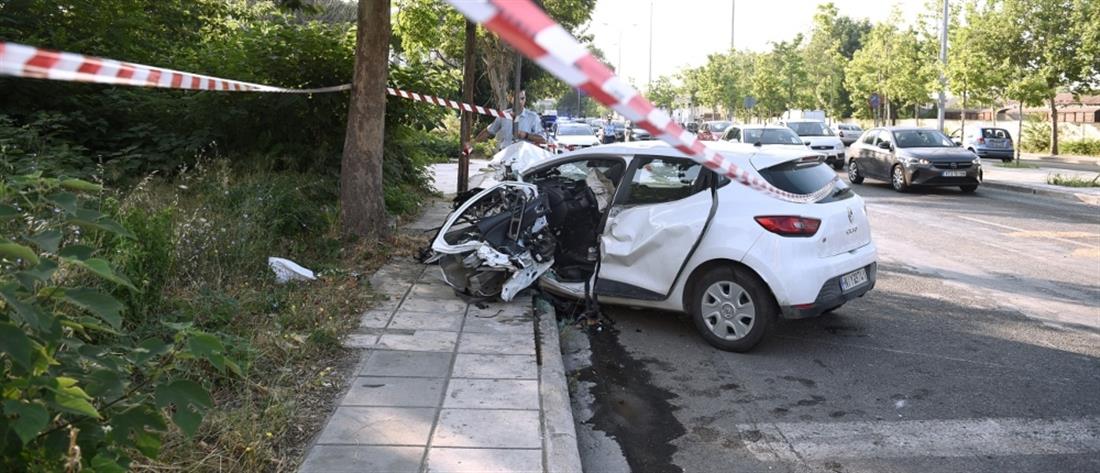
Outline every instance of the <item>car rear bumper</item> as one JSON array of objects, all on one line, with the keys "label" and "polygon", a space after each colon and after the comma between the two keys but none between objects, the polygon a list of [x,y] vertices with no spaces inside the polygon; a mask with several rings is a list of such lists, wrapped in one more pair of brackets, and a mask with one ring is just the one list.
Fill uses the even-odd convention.
[{"label": "car rear bumper", "polygon": [[849,301],[862,296],[875,287],[877,273],[877,263],[873,262],[862,268],[866,270],[868,282],[850,289],[846,292],[842,290],[840,281],[844,274],[838,275],[826,281],[821,287],[813,303],[781,307],[781,314],[783,318],[796,319],[816,317]]},{"label": "car rear bumper", "polygon": [[988,158],[1009,159],[1014,157],[1014,150],[1010,148],[1006,149],[1000,148],[996,149],[986,148],[976,148],[975,151],[978,156],[982,158]]}]

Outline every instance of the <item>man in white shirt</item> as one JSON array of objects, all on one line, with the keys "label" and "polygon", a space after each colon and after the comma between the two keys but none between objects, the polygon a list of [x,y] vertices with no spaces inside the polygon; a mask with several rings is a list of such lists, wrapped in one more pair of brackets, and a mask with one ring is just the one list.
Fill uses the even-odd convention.
[{"label": "man in white shirt", "polygon": [[478,133],[464,148],[468,149],[472,144],[486,140],[491,133],[495,136],[498,150],[502,149],[512,144],[517,140],[527,141],[536,144],[544,144],[547,140],[542,136],[544,132],[539,115],[533,111],[525,109],[525,101],[526,97],[525,90],[520,90],[518,104],[520,112],[518,116],[516,133],[512,133],[512,119],[501,117],[496,118],[487,128]]}]

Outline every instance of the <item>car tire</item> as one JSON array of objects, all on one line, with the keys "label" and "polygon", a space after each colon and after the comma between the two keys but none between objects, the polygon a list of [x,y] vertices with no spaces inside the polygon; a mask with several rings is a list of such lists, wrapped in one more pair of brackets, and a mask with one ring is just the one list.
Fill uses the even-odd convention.
[{"label": "car tire", "polygon": [[973,185],[964,185],[960,186],[960,190],[964,193],[971,193],[975,192],[979,185],[975,184],[971,184]]},{"label": "car tire", "polygon": [[1008,163],[1013,161],[1013,159],[1011,158],[1002,158],[1002,163]]},{"label": "car tire", "polygon": [[848,162],[848,176],[850,181],[854,184],[862,184],[865,178],[863,174],[859,170],[856,160],[853,159]]},{"label": "car tire", "polygon": [[742,352],[749,351],[761,341],[777,315],[778,310],[766,285],[757,277],[746,270],[725,266],[710,268],[694,286],[691,301],[691,314],[696,327],[704,339],[713,346],[725,351]]},{"label": "car tire", "polygon": [[891,174],[891,186],[895,191],[903,193],[909,191],[909,185],[906,180],[904,173],[904,170],[900,164],[896,164],[892,169]]},{"label": "car tire", "polygon": [[834,169],[839,171],[844,169],[844,161],[840,159],[839,159],[832,161],[831,165]]}]

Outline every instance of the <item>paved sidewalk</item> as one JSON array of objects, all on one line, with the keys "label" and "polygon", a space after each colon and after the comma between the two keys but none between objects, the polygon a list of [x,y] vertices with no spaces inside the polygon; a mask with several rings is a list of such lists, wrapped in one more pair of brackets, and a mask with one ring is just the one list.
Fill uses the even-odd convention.
[{"label": "paved sidewalk", "polygon": [[1073,176],[1090,179],[1095,178],[1100,171],[1081,171],[1047,168],[1006,168],[994,165],[984,165],[983,170],[984,177],[983,186],[991,188],[1027,193],[1092,205],[1100,205],[1100,188],[1076,188],[1047,184],[1048,176],[1059,174],[1063,176]]},{"label": "paved sidewalk", "polygon": [[[561,464],[556,430],[545,422],[569,414],[568,423],[573,426],[567,398],[549,402],[546,393],[559,384],[564,391],[564,375],[557,379],[542,372],[537,361],[536,323],[530,296],[522,296],[509,303],[466,304],[441,279],[439,268],[406,258],[392,261],[371,277],[371,285],[389,299],[363,314],[360,328],[345,340],[347,346],[365,349],[353,381],[307,455],[299,472],[537,472],[570,470],[567,464]],[[448,208],[438,202],[405,230],[429,230],[441,222]],[[542,355],[560,358],[554,329],[553,352]]]}]

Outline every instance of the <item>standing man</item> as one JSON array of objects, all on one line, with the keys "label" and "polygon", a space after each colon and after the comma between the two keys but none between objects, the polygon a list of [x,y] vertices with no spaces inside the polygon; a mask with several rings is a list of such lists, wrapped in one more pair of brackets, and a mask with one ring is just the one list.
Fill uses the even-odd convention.
[{"label": "standing man", "polygon": [[[536,144],[545,144],[547,140],[542,136],[544,132],[539,115],[533,111],[525,109],[525,90],[520,89],[518,101],[520,111],[518,115],[516,131],[512,130],[513,120],[503,117],[498,117],[485,129],[479,132],[477,136],[473,138],[472,142],[467,144],[465,148],[469,148],[472,144],[486,140],[491,133],[496,137],[498,151],[512,144],[517,140],[526,141]],[[509,97],[509,102],[513,98]]]}]

